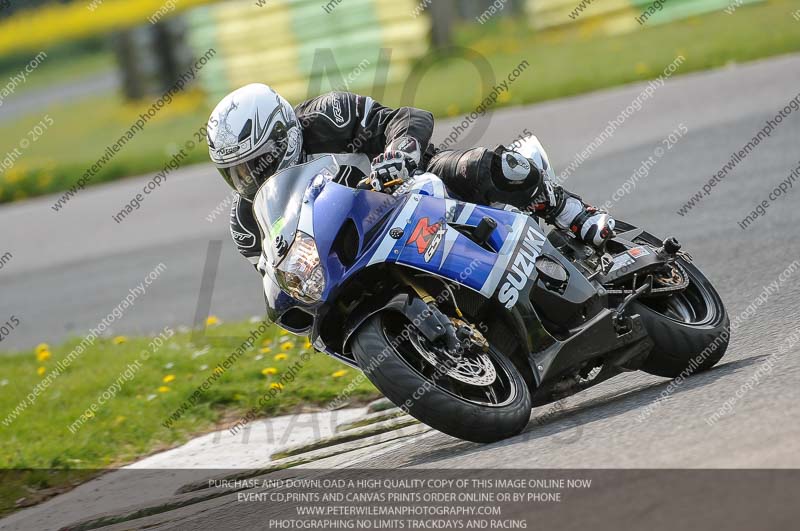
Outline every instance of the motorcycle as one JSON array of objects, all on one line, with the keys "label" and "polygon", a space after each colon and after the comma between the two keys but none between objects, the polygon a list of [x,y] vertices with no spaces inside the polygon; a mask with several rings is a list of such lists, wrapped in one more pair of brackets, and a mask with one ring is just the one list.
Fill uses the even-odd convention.
[{"label": "motorcycle", "polygon": [[[347,187],[334,182],[338,173],[355,164],[351,155],[326,155],[277,173],[257,191],[253,209],[263,237],[263,284],[269,319],[293,334],[308,335],[316,349],[362,371],[390,401],[427,425],[454,437],[476,442],[494,442],[520,433],[528,424],[533,407],[551,403],[624,373],[639,370],[669,379],[709,369],[723,357],[729,341],[729,319],[719,294],[673,237],[662,240],[633,225],[618,220],[616,234],[601,251],[578,241],[570,232],[555,228],[546,233],[534,216],[507,205],[481,206],[449,197],[441,180],[431,173],[417,174],[391,194]],[[519,151],[536,162],[554,179],[554,172],[538,139],[528,136]]]}]

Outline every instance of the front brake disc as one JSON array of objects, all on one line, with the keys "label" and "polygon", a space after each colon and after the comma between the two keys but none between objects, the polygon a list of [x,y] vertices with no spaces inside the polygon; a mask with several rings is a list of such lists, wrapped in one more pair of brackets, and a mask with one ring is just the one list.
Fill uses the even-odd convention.
[{"label": "front brake disc", "polygon": [[[476,354],[466,353],[457,358],[452,356],[440,348],[434,347],[423,335],[416,334],[411,336],[411,342],[419,354],[438,371],[455,380],[474,386],[487,386],[493,384],[497,377],[497,372],[488,354],[484,353]],[[443,356],[449,361],[446,365],[442,360]]]}]

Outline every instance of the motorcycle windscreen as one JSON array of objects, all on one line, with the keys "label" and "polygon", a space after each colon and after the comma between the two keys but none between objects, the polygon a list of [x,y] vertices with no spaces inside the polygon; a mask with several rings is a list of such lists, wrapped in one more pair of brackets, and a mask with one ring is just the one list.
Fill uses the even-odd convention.
[{"label": "motorcycle windscreen", "polygon": [[300,219],[303,203],[307,196],[307,192],[319,175],[328,180],[332,179],[337,173],[339,166],[334,157],[329,155],[307,163],[291,167],[277,173],[263,184],[254,197],[254,213],[263,238],[262,248],[266,258],[271,267],[277,266],[286,254],[289,247],[293,244]]}]

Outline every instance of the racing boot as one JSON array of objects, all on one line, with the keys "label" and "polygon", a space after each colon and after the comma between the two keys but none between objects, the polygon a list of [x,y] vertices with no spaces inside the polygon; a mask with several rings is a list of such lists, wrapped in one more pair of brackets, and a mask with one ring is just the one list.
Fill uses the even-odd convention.
[{"label": "racing boot", "polygon": [[615,220],[608,213],[597,209],[584,203],[581,198],[565,190],[559,186],[554,186],[548,181],[543,181],[543,189],[534,199],[532,210],[538,215],[544,218],[546,222],[562,229],[570,230],[581,241],[597,248],[602,249],[608,239],[614,235]]},{"label": "racing boot", "polygon": [[539,182],[533,197],[533,209],[536,214],[544,217],[545,221],[562,229],[568,229],[576,235],[580,241],[602,250],[605,243],[613,234],[615,222],[611,216],[583,203],[580,197],[573,195],[559,186],[554,186],[548,177],[545,169],[539,168],[536,162],[515,151],[506,148],[495,151],[495,157],[500,159],[499,167],[493,167],[493,181],[498,188],[512,192],[516,189],[522,191],[527,183]]},{"label": "racing boot", "polygon": [[441,177],[449,191],[458,197],[482,204],[503,203],[522,209],[529,209],[549,223],[563,229],[569,229],[582,241],[600,248],[613,234],[614,220],[606,213],[584,204],[580,198],[551,183],[544,168],[539,168],[536,162],[513,150],[501,145],[494,149],[476,148],[465,151],[448,150],[436,153],[428,165],[427,170]]}]

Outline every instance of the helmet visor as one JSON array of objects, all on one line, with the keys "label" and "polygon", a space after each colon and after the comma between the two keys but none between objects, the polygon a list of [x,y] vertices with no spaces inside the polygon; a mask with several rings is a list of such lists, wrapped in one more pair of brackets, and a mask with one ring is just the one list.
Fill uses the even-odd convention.
[{"label": "helmet visor", "polygon": [[278,123],[273,129],[268,140],[262,149],[260,154],[254,158],[226,168],[218,168],[227,183],[242,196],[248,199],[252,199],[260,186],[276,172],[284,158],[287,150],[287,135],[282,123]]}]

